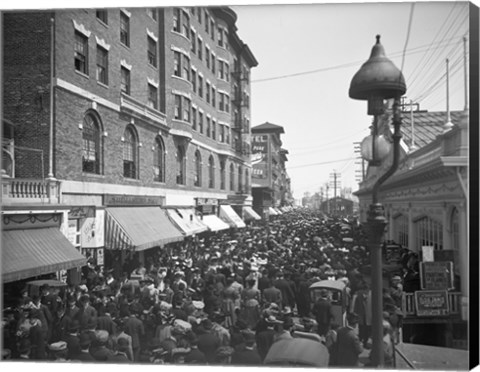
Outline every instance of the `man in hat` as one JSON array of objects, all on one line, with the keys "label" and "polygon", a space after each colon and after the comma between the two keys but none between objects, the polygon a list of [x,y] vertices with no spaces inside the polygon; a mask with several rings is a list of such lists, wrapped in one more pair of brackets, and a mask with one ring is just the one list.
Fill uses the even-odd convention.
[{"label": "man in hat", "polygon": [[281,271],[277,273],[277,279],[275,282],[275,287],[279,289],[281,291],[282,295],[282,307],[289,306],[293,308],[295,305],[295,295],[294,288],[292,288],[291,284],[285,278],[284,273]]},{"label": "man in hat", "polygon": [[19,354],[19,358],[22,362],[23,361],[31,359],[30,357],[31,351],[31,343],[29,339],[28,338],[24,338],[19,341],[18,350]]},{"label": "man in hat", "polygon": [[126,351],[127,356],[130,361],[134,360],[132,344],[132,337],[129,335],[125,333],[125,327],[124,322],[122,319],[118,319],[114,322],[116,323],[115,332],[112,336],[112,342],[114,346],[118,343],[118,340],[123,339],[124,339],[129,346],[127,350]]},{"label": "man in hat", "polygon": [[269,287],[262,291],[262,297],[263,303],[275,303],[281,308],[283,300],[282,296],[282,292],[275,286],[275,278],[274,276],[270,282]]},{"label": "man in hat", "polygon": [[80,298],[80,309],[79,314],[80,326],[83,328],[87,326],[92,320],[93,318],[96,322],[97,316],[97,310],[92,306],[91,305],[90,300],[90,296],[86,295],[82,295]]},{"label": "man in hat", "polygon": [[353,313],[347,313],[347,325],[337,330],[337,338],[332,348],[332,352],[330,365],[338,367],[358,367],[359,356],[363,351],[363,347],[355,329],[358,325],[359,318],[357,314]]},{"label": "man in hat", "polygon": [[52,343],[49,347],[50,352],[54,359],[54,361],[63,362],[69,361],[67,360],[68,350],[67,343],[63,341],[59,341],[55,343]]},{"label": "man in hat", "polygon": [[245,329],[242,333],[244,340],[244,344],[243,348],[236,349],[232,356],[232,365],[247,365],[258,366],[262,364],[261,358],[258,352],[255,348],[255,333],[249,329]]},{"label": "man in hat", "polygon": [[213,325],[210,319],[207,318],[202,321],[201,326],[197,328],[198,334],[198,347],[201,352],[205,355],[206,359],[209,364],[213,363],[215,360],[215,352],[217,348],[221,346],[221,342],[219,338],[215,335],[212,329]]},{"label": "man in hat", "polygon": [[263,330],[257,333],[256,338],[257,349],[262,361],[264,360],[270,348],[274,341],[274,336],[276,332],[275,330],[275,326],[281,324],[281,321],[277,320],[274,315],[268,315],[265,319],[266,325],[266,329]]},{"label": "man in hat", "polygon": [[124,338],[120,338],[116,344],[115,347],[115,352],[111,355],[108,356],[107,360],[110,362],[117,364],[125,363],[129,363],[130,361],[128,357],[127,353],[129,349],[128,341]]},{"label": "man in hat", "polygon": [[109,313],[107,313],[105,308],[101,308],[98,312],[97,325],[97,329],[102,330],[106,330],[111,335],[115,333],[116,324],[114,322]]},{"label": "man in hat", "polygon": [[30,311],[29,316],[30,329],[29,330],[29,336],[31,344],[31,359],[42,360],[46,358],[47,333],[47,325],[42,323],[40,319],[40,310],[34,308]]},{"label": "man in hat", "polygon": [[89,349],[91,344],[91,340],[89,335],[85,333],[81,333],[79,337],[79,341],[80,351],[75,352],[71,352],[69,348],[69,359],[73,361],[88,362],[94,362],[95,358],[91,355]]},{"label": "man in hat", "polygon": [[194,364],[199,365],[206,364],[206,358],[204,353],[199,350],[198,345],[198,336],[194,333],[192,332],[188,334],[188,341],[190,346],[190,350],[185,356],[185,363],[188,364]]},{"label": "man in hat", "polygon": [[93,357],[96,361],[100,361],[104,362],[109,360],[113,356],[113,352],[110,348],[106,347],[109,340],[109,333],[104,330],[98,330],[94,333],[96,333],[96,342],[97,346],[91,353]]},{"label": "man in hat", "polygon": [[138,361],[140,352],[140,339],[145,335],[145,331],[143,323],[140,319],[138,319],[135,313],[131,313],[128,318],[125,322],[125,332],[132,337],[132,346],[134,357],[134,361]]},{"label": "man in hat", "polygon": [[68,327],[68,331],[64,338],[62,340],[66,342],[69,351],[68,358],[71,359],[73,355],[75,355],[79,353],[81,348],[80,343],[79,336],[78,331],[79,333],[79,322],[76,320],[72,320],[74,321],[71,321]]},{"label": "man in hat", "polygon": [[312,314],[315,319],[317,323],[317,329],[320,336],[324,337],[330,328],[331,321],[334,319],[333,309],[329,299],[328,298],[328,290],[323,288],[320,291],[320,296],[314,305],[312,310]]}]

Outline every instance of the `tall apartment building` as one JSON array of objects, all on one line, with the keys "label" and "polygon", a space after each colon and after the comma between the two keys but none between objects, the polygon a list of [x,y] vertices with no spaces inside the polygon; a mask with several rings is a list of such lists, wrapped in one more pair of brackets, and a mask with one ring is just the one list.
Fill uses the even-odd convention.
[{"label": "tall apartment building", "polygon": [[280,136],[285,133],[283,127],[278,125],[266,122],[251,129],[252,135],[252,165],[253,169],[252,182],[253,207],[255,211],[263,216],[276,213],[271,208],[287,206],[291,206],[293,203],[290,186],[290,179],[287,173],[285,164],[288,159],[287,157],[288,151],[282,148],[282,142]]},{"label": "tall apartment building", "polygon": [[[234,209],[240,214],[251,205],[251,167],[249,150],[250,90],[249,81],[250,69],[258,64],[249,47],[236,35],[236,14],[227,7],[207,7],[171,8],[74,9],[39,11],[3,12],[2,32],[4,40],[3,81],[3,105],[2,224],[4,228],[13,215],[47,215],[58,223],[56,227],[78,248],[103,261],[103,249],[131,248],[141,250],[183,239],[162,212],[169,209],[188,221],[209,213],[214,221],[220,210],[228,214]],[[142,226],[157,224],[158,235],[154,237],[142,230]]]}]

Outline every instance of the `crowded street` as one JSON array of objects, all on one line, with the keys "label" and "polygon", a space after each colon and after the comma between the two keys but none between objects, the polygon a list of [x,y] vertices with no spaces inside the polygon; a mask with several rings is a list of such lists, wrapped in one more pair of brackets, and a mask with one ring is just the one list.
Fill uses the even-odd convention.
[{"label": "crowded street", "polygon": [[[268,355],[272,346],[283,340],[305,339],[314,340],[318,345],[315,352],[321,354],[328,365],[337,366],[356,365],[360,354],[370,347],[369,281],[368,274],[369,256],[365,249],[364,234],[354,219],[331,219],[320,212],[299,208],[261,223],[249,225],[244,229],[217,233],[206,232],[187,241],[148,251],[145,264],[139,263],[135,253],[122,263],[114,252],[101,269],[91,258],[83,269],[81,284],[74,286],[42,285],[34,295],[24,289],[5,297],[11,305],[4,312],[4,353],[9,352],[9,359],[57,360],[90,362],[133,363],[262,365],[267,362],[276,363],[274,355]],[[398,290],[385,291],[385,333],[389,338],[385,350],[387,363],[391,363],[399,312]],[[342,314],[341,324],[334,321],[332,306],[336,298],[335,292],[322,289],[318,301],[313,302],[309,289],[312,284],[326,280],[345,284]],[[355,349],[348,345],[340,346],[342,332],[354,329]],[[306,355],[304,363],[314,365],[317,355]]]}]

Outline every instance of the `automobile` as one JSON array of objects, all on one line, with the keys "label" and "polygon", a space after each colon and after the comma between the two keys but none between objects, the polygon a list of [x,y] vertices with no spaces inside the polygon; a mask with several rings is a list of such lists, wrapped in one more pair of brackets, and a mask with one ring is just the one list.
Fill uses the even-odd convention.
[{"label": "automobile", "polygon": [[348,310],[348,302],[347,287],[344,281],[340,280],[321,280],[310,285],[309,290],[312,307],[319,298],[322,291],[327,289],[328,297],[332,306],[332,310],[334,317],[333,322],[341,327],[346,325],[346,314]]},{"label": "automobile", "polygon": [[270,348],[264,360],[264,365],[273,366],[293,366],[316,367],[328,367],[329,361],[329,352],[325,345],[317,340],[304,337],[295,337],[290,339],[285,339],[274,342]]}]

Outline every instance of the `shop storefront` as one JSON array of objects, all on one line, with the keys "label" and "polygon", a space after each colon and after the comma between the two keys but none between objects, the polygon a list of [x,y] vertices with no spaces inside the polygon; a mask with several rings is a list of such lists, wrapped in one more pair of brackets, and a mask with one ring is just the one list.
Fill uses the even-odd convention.
[{"label": "shop storefront", "polygon": [[244,228],[246,227],[245,223],[240,217],[233,209],[230,205],[220,205],[219,216],[223,221],[227,223],[230,227],[235,228]]},{"label": "shop storefront", "polygon": [[56,210],[52,211],[40,210],[33,210],[29,211],[2,211],[2,278],[3,284],[46,276],[53,277],[60,280],[67,281],[69,272],[75,272],[87,263],[85,257],[80,253],[63,233],[65,220],[66,210]]}]

